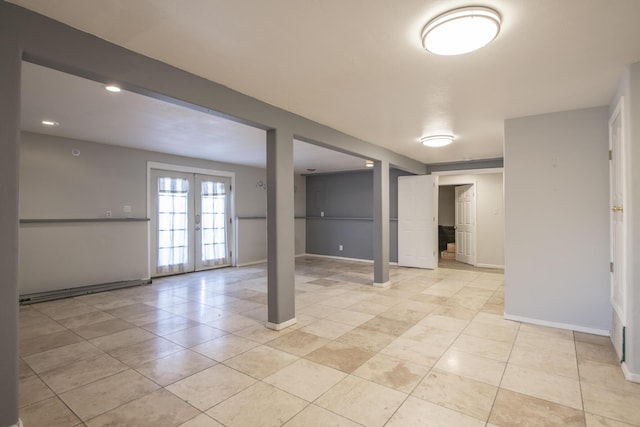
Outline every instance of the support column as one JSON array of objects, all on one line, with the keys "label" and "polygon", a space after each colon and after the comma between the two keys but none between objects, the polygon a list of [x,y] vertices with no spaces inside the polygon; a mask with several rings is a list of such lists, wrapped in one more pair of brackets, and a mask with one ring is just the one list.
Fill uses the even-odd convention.
[{"label": "support column", "polygon": [[21,76],[21,51],[15,46],[0,42],[0,97],[0,116],[2,120],[0,127],[0,201],[0,273],[0,336],[2,340],[0,347],[0,427],[18,425],[18,243],[18,218],[19,123]]},{"label": "support column", "polygon": [[389,163],[386,161],[375,161],[373,175],[373,194],[374,242],[374,281],[373,286],[378,287],[386,287],[390,285],[389,274],[389,247],[390,243],[389,230]]},{"label": "support column", "polygon": [[280,330],[296,323],[295,314],[295,235],[294,212],[294,179],[293,156],[293,133],[280,129],[275,129],[267,131],[267,230],[268,252],[268,318],[266,326],[271,329]]}]

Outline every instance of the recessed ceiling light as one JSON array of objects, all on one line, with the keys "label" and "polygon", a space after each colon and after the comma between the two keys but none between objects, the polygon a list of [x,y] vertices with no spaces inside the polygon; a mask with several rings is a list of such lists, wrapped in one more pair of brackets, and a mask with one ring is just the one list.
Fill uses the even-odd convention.
[{"label": "recessed ceiling light", "polygon": [[42,124],[46,126],[58,126],[59,124],[58,122],[50,120],[42,120],[41,123]]},{"label": "recessed ceiling light", "polygon": [[422,39],[423,47],[430,52],[440,55],[457,55],[467,53],[482,48],[493,40],[498,34],[500,30],[501,17],[495,10],[484,7],[464,7],[447,12],[436,17],[425,26],[422,32]]},{"label": "recessed ceiling light", "polygon": [[366,160],[365,163],[365,167],[369,168],[373,168],[374,166],[374,162],[371,160]]},{"label": "recessed ceiling light", "polygon": [[117,86],[113,85],[107,85],[106,87],[105,85],[105,90],[106,90],[113,93],[117,93],[121,91],[121,88]]},{"label": "recessed ceiling light", "polygon": [[420,140],[423,145],[430,147],[440,147],[448,145],[453,142],[453,135],[433,135],[431,136],[422,137]]}]

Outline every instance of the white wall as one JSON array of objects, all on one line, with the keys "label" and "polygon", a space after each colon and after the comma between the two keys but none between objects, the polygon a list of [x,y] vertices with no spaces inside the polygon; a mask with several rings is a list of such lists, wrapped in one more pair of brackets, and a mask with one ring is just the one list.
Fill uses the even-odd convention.
[{"label": "white wall", "polygon": [[[266,217],[266,190],[257,184],[261,181],[266,184],[266,171],[262,169],[196,159],[24,132],[21,136],[20,159],[20,218],[105,218],[107,210],[112,210],[114,218],[125,216],[123,205],[132,206],[132,217],[145,217],[147,213],[147,161],[222,171],[235,172],[235,217]],[[68,287],[142,278],[131,276],[141,264],[146,272],[148,263],[147,227],[143,227],[142,241],[136,238],[135,242],[117,243],[126,227],[132,227],[131,223],[108,223],[110,234],[102,234],[105,224],[90,227],[86,224],[40,225],[23,224],[21,228],[20,257],[21,288],[31,291],[64,284]],[[248,251],[243,257],[245,263],[266,259],[262,252],[254,253],[255,248],[266,250],[266,225],[261,233],[245,232],[243,240],[236,243],[238,251]],[[305,192],[304,177],[296,177],[295,215],[305,216]],[[63,231],[66,237],[59,239],[59,251],[43,251],[51,241],[50,235],[60,236]],[[95,261],[113,259],[115,265],[108,269],[96,268]],[[84,250],[76,243],[82,240],[95,243],[91,250]],[[74,149],[80,150],[80,156],[75,157],[70,153]],[[88,237],[97,233],[104,237],[100,240]],[[59,264],[62,255],[71,263]],[[114,248],[120,248],[119,257],[114,258]],[[128,234],[137,236],[140,228],[139,223],[134,234]]]},{"label": "white wall", "polygon": [[608,107],[586,109],[506,120],[505,126],[505,317],[570,329],[607,334],[611,323],[611,312],[609,302],[608,125]]},{"label": "white wall", "polygon": [[504,264],[504,220],[503,197],[503,173],[483,173],[459,175],[440,175],[438,184],[442,186],[475,183],[476,187],[476,232],[477,236],[476,259],[477,266],[491,268],[502,268]]}]

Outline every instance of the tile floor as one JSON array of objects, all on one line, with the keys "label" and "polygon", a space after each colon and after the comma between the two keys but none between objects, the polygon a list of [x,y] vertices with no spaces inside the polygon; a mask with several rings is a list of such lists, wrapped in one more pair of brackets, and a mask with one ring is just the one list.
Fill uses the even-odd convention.
[{"label": "tile floor", "polygon": [[20,415],[26,427],[85,426],[311,426],[640,426],[640,384],[625,382],[608,338],[503,320],[503,276],[500,272],[443,268],[433,271],[391,267],[392,286],[384,290],[371,287],[372,265],[307,257],[296,261],[296,287],[297,325],[278,332],[266,329],[266,265],[225,269],[157,279],[151,285],[20,307]]}]

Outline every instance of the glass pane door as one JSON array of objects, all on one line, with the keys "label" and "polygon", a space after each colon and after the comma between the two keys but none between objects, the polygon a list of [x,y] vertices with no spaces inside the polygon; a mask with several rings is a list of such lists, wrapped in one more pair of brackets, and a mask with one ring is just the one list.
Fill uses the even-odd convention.
[{"label": "glass pane door", "polygon": [[200,175],[196,175],[196,186],[200,192],[200,197],[196,199],[196,214],[195,219],[196,227],[196,270],[222,266],[230,264],[230,257],[228,245],[230,188],[229,178]]},{"label": "glass pane door", "polygon": [[191,174],[185,174],[167,171],[152,170],[152,192],[153,213],[151,218],[153,247],[155,248],[155,276],[193,271],[194,267],[193,258],[193,219],[193,198],[192,194],[193,178]]}]

